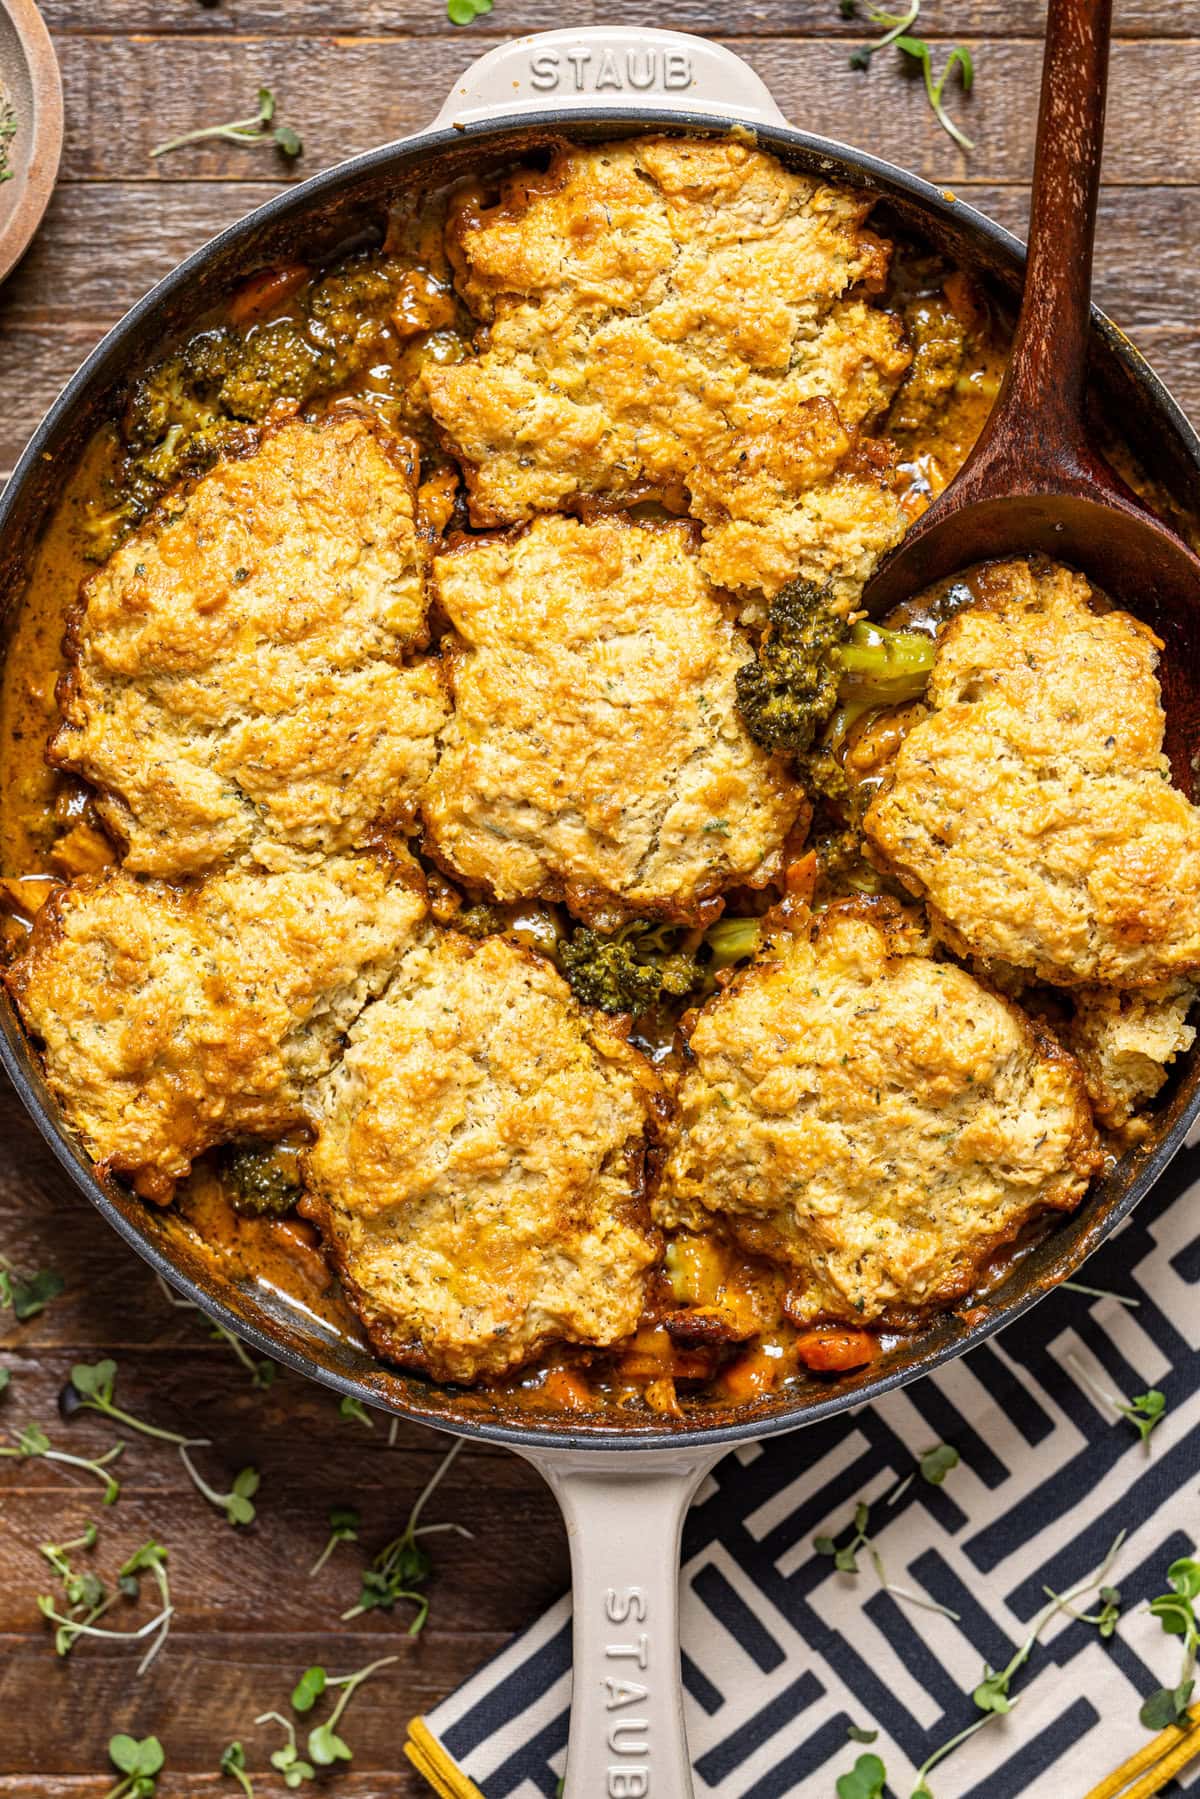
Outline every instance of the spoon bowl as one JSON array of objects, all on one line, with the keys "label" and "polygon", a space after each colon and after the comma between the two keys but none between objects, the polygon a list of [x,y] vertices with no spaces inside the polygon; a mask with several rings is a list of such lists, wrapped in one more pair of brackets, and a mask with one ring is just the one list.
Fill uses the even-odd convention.
[{"label": "spoon bowl", "polygon": [[1144,505],[1090,446],[1085,405],[1092,259],[1103,134],[1112,0],[1050,0],[1038,126],[1026,283],[1011,355],[999,396],[978,441],[956,477],[920,517],[867,583],[860,603],[875,618],[924,588],[980,561],[1037,553],[1076,567],[1117,603],[1128,604],[1157,634],[1165,648],[1160,671],[1167,722],[1166,747],[1176,784],[1191,792],[1200,714],[1194,659],[1200,624],[1200,560],[1184,540]]}]

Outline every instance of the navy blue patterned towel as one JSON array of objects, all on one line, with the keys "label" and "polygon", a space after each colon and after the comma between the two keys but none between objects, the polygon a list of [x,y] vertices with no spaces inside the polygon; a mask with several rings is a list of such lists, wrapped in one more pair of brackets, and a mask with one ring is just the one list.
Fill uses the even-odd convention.
[{"label": "navy blue patterned towel", "polygon": [[[1021,1698],[1010,1716],[993,1720],[930,1776],[937,1799],[1077,1799],[1148,1740],[1136,1714],[1146,1693],[1178,1679],[1180,1649],[1145,1609],[1173,1559],[1193,1551],[1200,1527],[1200,1146],[1184,1149],[1155,1190],[1080,1278],[1139,1301],[1137,1308],[1061,1290],[971,1356],[853,1414],[730,1454],[703,1486],[685,1529],[682,1604],[684,1674],[698,1794],[730,1799],[833,1799],[835,1779],[864,1751],[847,1737],[848,1724],[880,1730],[871,1750],[887,1764],[890,1794],[908,1795],[916,1769],[934,1749],[978,1717],[970,1695],[983,1664],[1006,1665],[1046,1598],[1087,1577],[1122,1529],[1127,1532],[1111,1578],[1122,1592],[1122,1622],[1107,1642],[1089,1625],[1058,1614],[1012,1688]],[[431,1715],[427,1724],[488,1799],[552,1799],[564,1766],[570,1677],[569,1603],[565,1598]],[[958,1624],[883,1592],[865,1556],[857,1575],[840,1573],[811,1546],[814,1535],[844,1533],[859,1498],[872,1502],[871,1527],[890,1579],[959,1613]],[[1108,1392],[1132,1396],[1157,1386],[1169,1407],[1147,1449],[1095,1392],[1084,1373]],[[962,1460],[939,1487],[917,1477],[885,1506],[922,1451],[940,1440],[958,1447]],[[1200,1793],[1200,1760],[1164,1791]]]}]

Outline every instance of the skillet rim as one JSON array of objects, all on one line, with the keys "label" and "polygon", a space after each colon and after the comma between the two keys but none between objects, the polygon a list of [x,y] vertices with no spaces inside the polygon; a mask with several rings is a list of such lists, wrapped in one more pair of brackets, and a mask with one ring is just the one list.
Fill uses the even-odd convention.
[{"label": "skillet rim", "polygon": [[[521,1423],[402,1402],[362,1379],[324,1366],[233,1309],[188,1273],[140,1228],[137,1214],[122,1208],[53,1113],[32,1050],[7,999],[0,1011],[0,1063],[60,1167],[120,1237],[157,1273],[203,1312],[270,1358],[340,1394],[414,1422],[521,1450],[668,1451],[729,1447],[801,1428],[869,1403],[965,1354],[1013,1323],[1069,1276],[1124,1221],[1168,1166],[1200,1112],[1200,1083],[1126,1178],[1126,1187],[1078,1243],[1062,1246],[1062,1269],[1026,1282],[1026,1289],[954,1332],[949,1311],[938,1317],[949,1338],[902,1366],[823,1398],[801,1398],[762,1414],[743,1409],[737,1421],[654,1428],[545,1425],[534,1411]],[[666,111],[648,104],[582,109],[553,108],[502,113],[459,126],[425,130],[350,158],[282,191],[190,253],[127,311],[87,356],[36,427],[0,497],[0,547],[32,473],[50,454],[58,435],[115,373],[111,366],[133,337],[220,256],[251,241],[264,226],[280,224],[391,166],[399,168],[463,143],[484,145],[509,133],[601,136],[633,129],[726,135],[735,130],[761,145],[797,154],[827,173],[933,214],[988,249],[1003,267],[1020,274],[1026,249],[1017,237],[950,192],[868,152],[782,124],[746,122],[708,110]],[[1141,395],[1148,411],[1167,426],[1200,482],[1200,438],[1160,377],[1120,329],[1093,304],[1092,330]],[[1200,1062],[1200,1041],[1179,1066]]]}]

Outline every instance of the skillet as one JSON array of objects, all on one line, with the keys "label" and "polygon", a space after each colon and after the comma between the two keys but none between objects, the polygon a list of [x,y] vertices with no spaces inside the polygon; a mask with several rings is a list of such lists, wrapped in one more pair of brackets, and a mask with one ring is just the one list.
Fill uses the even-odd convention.
[{"label": "skillet", "polygon": [[[728,1449],[854,1408],[964,1353],[1016,1319],[1075,1269],[1120,1224],[1164,1169],[1200,1111],[1200,1044],[1177,1065],[1148,1139],[1095,1184],[1077,1213],[1023,1257],[995,1290],[967,1308],[946,1314],[862,1371],[812,1383],[741,1407],[711,1407],[677,1419],[604,1421],[519,1412],[501,1396],[463,1393],[381,1365],[368,1352],[266,1287],[236,1282],[205,1259],[174,1217],[99,1179],[60,1119],[7,999],[0,1008],[0,1061],[62,1167],[126,1242],[180,1292],[262,1352],[347,1396],[457,1434],[507,1444],[538,1467],[562,1505],[570,1540],[575,1593],[574,1686],[566,1799],[688,1799],[692,1791],[682,1714],[677,1635],[677,1566],[682,1517],[704,1476]],[[601,27],[539,34],[496,47],[468,69],[432,125],[410,138],[363,154],[284,192],[193,254],[130,311],[83,364],[39,426],[0,500],[0,617],[10,617],[25,584],[38,532],[116,387],[254,271],[300,257],[311,260],[365,231],[398,193],[512,161],[565,134],[587,142],[650,130],[749,131],[788,166],[876,192],[897,217],[1004,299],[1019,293],[1023,249],[1017,240],[948,193],[872,156],[790,128],[756,74],[721,46],[674,32]],[[1108,319],[1092,311],[1091,378],[1094,401],[1177,505],[1200,516],[1200,441],[1152,370]],[[1173,650],[1171,698],[1193,716],[1200,691],[1199,616]]]}]

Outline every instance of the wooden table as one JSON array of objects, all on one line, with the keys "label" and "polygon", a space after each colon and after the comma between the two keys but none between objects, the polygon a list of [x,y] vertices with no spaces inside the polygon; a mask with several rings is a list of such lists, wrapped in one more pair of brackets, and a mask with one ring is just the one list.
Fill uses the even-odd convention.
[{"label": "wooden table", "polygon": [[[297,1672],[316,1659],[338,1673],[394,1650],[400,1660],[357,1698],[346,1722],[356,1761],[334,1786],[349,1799],[424,1794],[401,1756],[404,1719],[433,1705],[565,1587],[567,1554],[554,1508],[538,1478],[509,1455],[475,1448],[458,1462],[430,1514],[463,1522],[475,1540],[443,1544],[425,1634],[410,1642],[400,1614],[338,1622],[357,1594],[358,1550],[340,1548],[317,1581],[307,1579],[334,1503],[358,1505],[367,1549],[395,1534],[441,1451],[429,1433],[342,1422],[331,1396],[288,1375],[263,1394],[193,1315],[171,1310],[148,1272],[70,1189],[11,1094],[0,1097],[0,1254],[24,1268],[58,1268],[68,1292],[34,1322],[4,1328],[2,1361],[15,1375],[2,1409],[4,1426],[36,1418],[62,1445],[95,1453],[113,1439],[102,1419],[58,1423],[54,1400],[72,1362],[111,1354],[120,1361],[119,1396],[135,1411],[214,1441],[205,1466],[232,1472],[252,1461],[263,1473],[257,1525],[237,1534],[188,1487],[173,1450],[135,1439],[124,1455],[122,1501],[105,1513],[90,1482],[42,1462],[0,1463],[0,1795],[32,1799],[104,1793],[110,1733],[159,1734],[169,1751],[162,1797],[237,1789],[215,1772],[223,1745],[240,1736],[257,1770],[277,1740],[252,1724],[256,1712],[283,1706]],[[977,141],[967,160],[930,119],[918,81],[904,80],[888,55],[865,76],[849,69],[846,48],[865,34],[840,18],[836,0],[681,0],[667,17],[642,4],[507,0],[465,32],[450,29],[438,0],[47,0],[66,90],[67,135],[61,185],[37,243],[0,295],[0,472],[8,471],[38,417],[100,333],[183,254],[272,194],[289,175],[273,153],[209,144],[152,164],[150,146],[194,126],[250,113],[260,82],[276,88],[283,117],[305,136],[301,175],[425,123],[462,67],[494,37],[575,22],[655,22],[725,37],[763,74],[791,120],[916,168],[1020,230],[1033,145],[1043,7],[1039,0],[927,0],[922,25],[932,39],[964,38],[977,58],[976,95],[951,107]],[[1200,208],[1200,39],[1179,0],[1119,0],[1097,265],[1099,299],[1162,371],[1186,408],[1200,416],[1200,337],[1192,318]],[[151,1534],[169,1546],[177,1616],[166,1653],[142,1681],[125,1647],[86,1642],[60,1663],[34,1600],[51,1586],[37,1544],[74,1536],[88,1517],[104,1526],[95,1564],[106,1575]],[[256,1778],[259,1799],[280,1799],[282,1785]]]}]

